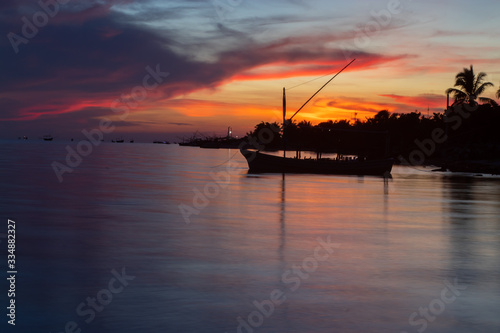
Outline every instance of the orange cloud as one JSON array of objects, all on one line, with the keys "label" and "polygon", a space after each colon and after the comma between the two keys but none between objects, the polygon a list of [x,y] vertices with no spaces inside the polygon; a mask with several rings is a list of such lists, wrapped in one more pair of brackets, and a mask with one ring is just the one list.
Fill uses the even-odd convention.
[{"label": "orange cloud", "polygon": [[[241,81],[252,80],[261,80],[280,79],[293,77],[316,76],[320,76],[330,72],[334,73],[347,64],[345,58],[325,58],[325,56],[319,56],[318,59],[299,59],[289,60],[288,55],[282,54],[287,59],[282,59],[256,66],[233,76],[232,79]],[[348,69],[350,71],[359,71],[369,69],[386,63],[405,58],[405,56],[396,56],[386,57],[375,55],[366,55],[353,63]]]},{"label": "orange cloud", "polygon": [[239,104],[215,101],[211,101],[192,99],[172,99],[167,102],[166,106],[168,109],[172,109],[185,116],[198,118],[203,117],[226,116],[242,116],[263,117],[262,119],[270,118],[270,111],[270,107],[263,105],[256,105],[237,103]]},{"label": "orange cloud", "polygon": [[399,103],[403,104],[410,107],[414,107],[425,108],[425,109],[430,108],[434,110],[442,110],[446,108],[446,96],[434,94],[423,94],[415,96],[404,96],[392,94],[384,94],[379,96],[391,98]]}]

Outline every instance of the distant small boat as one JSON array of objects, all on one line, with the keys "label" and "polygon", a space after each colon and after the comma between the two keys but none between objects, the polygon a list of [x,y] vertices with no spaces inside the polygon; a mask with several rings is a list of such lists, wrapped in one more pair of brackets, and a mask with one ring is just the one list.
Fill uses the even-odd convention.
[{"label": "distant small boat", "polygon": [[246,158],[249,168],[249,173],[301,173],[324,174],[359,175],[385,175],[390,174],[394,162],[393,158],[369,160],[362,158],[343,160],[329,159],[325,158],[317,159],[309,159],[289,158],[271,155],[246,149],[240,149],[241,154]]},{"label": "distant small boat", "polygon": [[125,140],[123,139],[116,139],[111,141],[114,143],[124,143]]},{"label": "distant small boat", "polygon": [[53,139],[54,138],[50,135],[45,135],[41,138],[45,141],[52,141]]},{"label": "distant small boat", "polygon": [[155,144],[171,144],[167,141],[162,141],[156,140],[152,142]]}]

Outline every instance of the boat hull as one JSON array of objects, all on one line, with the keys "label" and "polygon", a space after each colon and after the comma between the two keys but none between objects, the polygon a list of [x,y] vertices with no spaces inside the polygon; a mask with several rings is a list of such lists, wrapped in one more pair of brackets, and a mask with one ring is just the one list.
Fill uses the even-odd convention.
[{"label": "boat hull", "polygon": [[239,150],[246,159],[248,163],[250,173],[301,173],[324,174],[361,175],[376,175],[385,176],[390,174],[393,164],[393,159],[361,160],[304,159],[291,158],[287,158],[265,154],[255,151],[244,149]]}]

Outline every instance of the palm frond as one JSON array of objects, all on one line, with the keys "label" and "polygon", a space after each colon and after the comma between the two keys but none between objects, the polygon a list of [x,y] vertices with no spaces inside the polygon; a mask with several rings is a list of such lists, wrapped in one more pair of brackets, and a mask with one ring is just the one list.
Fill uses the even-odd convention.
[{"label": "palm frond", "polygon": [[486,78],[487,74],[485,72],[482,72],[478,73],[478,74],[476,78],[476,82],[480,83]]},{"label": "palm frond", "polygon": [[461,91],[455,88],[449,88],[444,92],[447,94],[455,94],[457,92],[461,92]]},{"label": "palm frond", "polygon": [[455,83],[455,86],[457,86],[461,87],[465,89],[467,87],[467,83],[466,79],[462,78],[458,78]]},{"label": "palm frond", "polygon": [[[453,85],[459,89],[453,88],[447,89],[447,93],[452,93],[455,98],[455,102],[460,102],[464,103],[475,104],[475,100],[489,87],[494,85],[490,82],[484,82],[487,74],[483,72],[480,72],[476,75],[472,64],[469,68],[465,68],[460,72],[456,74],[455,79],[455,85]],[[500,89],[497,93],[498,98],[500,98]]]},{"label": "palm frond", "polygon": [[451,94],[455,100],[455,103],[463,103],[467,98],[467,94],[460,90],[455,88],[450,88],[446,90],[447,95],[448,94]]},{"label": "palm frond", "polygon": [[[484,88],[485,88],[491,85],[491,86],[494,85],[490,82],[484,82],[485,77],[486,79],[487,74],[483,72],[480,72],[477,76],[474,83],[474,88],[473,88],[477,95],[481,94],[484,90]],[[487,84],[488,85],[484,86],[482,91],[477,91],[485,84]]]},{"label": "palm frond", "polygon": [[484,82],[486,83],[483,83],[475,89],[475,94],[478,95],[482,94],[485,90],[487,88],[491,86],[494,86],[493,83],[489,82]]},{"label": "palm frond", "polygon": [[478,99],[482,102],[486,104],[490,104],[492,106],[498,106],[498,103],[494,100],[490,98],[482,97],[481,97]]}]

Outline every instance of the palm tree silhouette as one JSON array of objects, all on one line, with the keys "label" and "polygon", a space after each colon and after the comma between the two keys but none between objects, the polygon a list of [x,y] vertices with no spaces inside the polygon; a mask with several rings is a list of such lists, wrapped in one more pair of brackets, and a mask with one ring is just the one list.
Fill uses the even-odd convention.
[{"label": "palm tree silhouette", "polygon": [[[453,94],[455,99],[455,104],[459,104],[466,103],[470,105],[477,105],[476,99],[489,87],[494,85],[490,82],[483,82],[487,74],[483,72],[479,72],[477,75],[474,73],[473,66],[470,64],[470,68],[463,68],[463,71],[458,73],[455,78],[455,87],[459,87],[461,89],[451,88],[447,89],[446,92],[448,94]],[[493,101],[492,99],[483,97],[479,97],[479,100],[483,102],[490,103]]]}]

